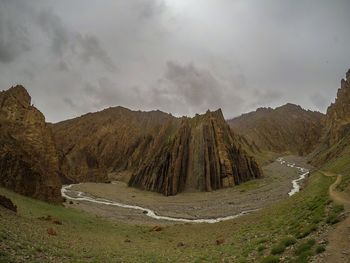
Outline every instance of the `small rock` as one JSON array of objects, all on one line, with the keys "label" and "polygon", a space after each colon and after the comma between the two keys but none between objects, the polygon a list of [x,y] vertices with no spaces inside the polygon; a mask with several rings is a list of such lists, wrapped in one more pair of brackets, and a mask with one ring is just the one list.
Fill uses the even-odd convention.
[{"label": "small rock", "polygon": [[148,214],[148,211],[143,211],[143,214]]},{"label": "small rock", "polygon": [[47,229],[47,233],[52,236],[57,236],[57,232],[52,228],[48,228],[50,229]]},{"label": "small rock", "polygon": [[17,212],[17,206],[13,204],[13,202],[8,198],[4,196],[0,195],[0,205],[14,212]]},{"label": "small rock", "polygon": [[149,231],[154,231],[158,232],[163,230],[164,229],[160,226],[155,226]]},{"label": "small rock", "polygon": [[186,245],[182,242],[179,242],[177,245],[177,247],[182,247]]},{"label": "small rock", "polygon": [[61,221],[57,219],[53,219],[52,222],[53,224],[62,225],[62,222]]},{"label": "small rock", "polygon": [[124,242],[129,243],[131,243],[131,240],[129,239],[125,239]]},{"label": "small rock", "polygon": [[73,201],[69,201],[69,204],[73,204]]},{"label": "small rock", "polygon": [[225,241],[225,239],[219,239],[217,240],[216,241],[216,245],[220,245],[224,243]]}]

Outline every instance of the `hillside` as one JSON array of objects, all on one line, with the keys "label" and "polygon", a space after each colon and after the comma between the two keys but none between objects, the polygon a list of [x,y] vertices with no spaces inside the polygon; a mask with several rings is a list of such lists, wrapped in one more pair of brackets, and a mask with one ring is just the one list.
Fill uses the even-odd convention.
[{"label": "hillside", "polygon": [[341,79],[341,86],[338,90],[335,102],[328,107],[325,120],[325,131],[321,143],[310,156],[310,159],[312,164],[334,172],[339,173],[344,175],[344,180],[340,187],[343,190],[350,181],[350,164],[349,160],[350,148],[350,69],[346,74],[346,79]]},{"label": "hillside", "polygon": [[139,166],[145,152],[154,139],[154,134],[157,134],[163,124],[174,118],[170,115],[159,111],[144,112],[138,111],[134,111],[121,107],[113,107],[94,113],[89,113],[80,117],[55,124],[52,127],[62,163],[62,169],[68,180],[76,182],[89,181],[103,181],[107,180],[107,174],[124,170],[133,169]]},{"label": "hillside", "polygon": [[31,98],[23,86],[16,86],[0,93],[0,184],[21,194],[52,202],[59,202],[61,199],[60,189],[61,187],[58,156],[56,150],[51,131],[45,122],[45,118],[41,112],[31,105]]},{"label": "hillside", "polygon": [[322,135],[323,127],[323,121],[324,115],[320,113],[304,109],[297,105],[291,104],[287,104],[274,109],[270,108],[260,108],[253,112],[247,113],[228,121],[233,131],[247,138],[251,145],[255,145],[262,150],[280,153],[289,153],[301,155],[305,155],[311,152],[319,142]]}]

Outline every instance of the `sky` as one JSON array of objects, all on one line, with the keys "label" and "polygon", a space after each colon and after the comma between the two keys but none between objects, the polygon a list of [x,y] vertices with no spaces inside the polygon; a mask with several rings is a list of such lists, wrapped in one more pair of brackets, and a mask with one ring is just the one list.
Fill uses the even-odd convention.
[{"label": "sky", "polygon": [[135,110],[161,110],[177,116],[192,116],[196,113],[222,108],[225,118],[231,118],[260,107],[274,107],[290,102],[308,109],[325,112],[329,104],[334,100],[342,78],[350,67],[350,0],[342,0],[170,0],[0,0],[0,90],[5,90],[16,84],[23,84],[32,96],[32,103],[43,112],[48,122],[56,122],[114,106],[122,106]]}]

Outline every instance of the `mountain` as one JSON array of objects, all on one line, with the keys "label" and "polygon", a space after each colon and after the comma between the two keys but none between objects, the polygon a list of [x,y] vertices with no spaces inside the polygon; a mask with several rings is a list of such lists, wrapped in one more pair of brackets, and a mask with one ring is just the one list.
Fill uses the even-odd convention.
[{"label": "mountain", "polygon": [[280,153],[289,153],[305,155],[311,152],[319,142],[322,135],[324,124],[324,115],[318,112],[302,109],[300,106],[288,103],[288,104],[278,107],[274,109],[270,108],[260,108],[253,112],[248,113],[227,121],[233,130],[233,131],[247,138],[250,143],[257,146],[259,149],[269,151]]},{"label": "mountain", "polygon": [[31,98],[23,86],[15,86],[6,91],[0,92],[0,185],[13,190],[21,194],[47,201],[54,202],[59,202],[61,198],[60,190],[61,186],[59,167],[59,161],[54,142],[51,130],[45,122],[43,114],[33,106],[31,106]]},{"label": "mountain", "polygon": [[147,150],[153,142],[154,136],[168,120],[173,119],[171,115],[158,111],[144,112],[138,111],[134,111],[121,107],[112,107],[99,112],[87,114],[77,118],[53,124],[52,127],[62,163],[61,168],[66,177],[67,181],[78,182],[91,181],[102,182],[108,180],[108,174],[114,173],[125,170],[132,170],[139,166]]},{"label": "mountain", "polygon": [[[341,166],[346,167],[349,162],[347,159],[350,152],[350,68],[346,74],[346,79],[341,79],[341,86],[338,90],[335,102],[328,107],[325,119],[325,125],[324,134],[322,138],[321,143],[316,149],[311,156],[311,161],[314,165],[321,166],[330,161],[337,161],[337,166]],[[341,160],[342,157],[345,160]]]},{"label": "mountain", "polygon": [[191,118],[176,118],[171,115],[158,111],[144,112],[131,110],[120,107],[114,107],[95,113],[90,113],[77,118],[52,125],[55,138],[62,162],[62,170],[68,180],[76,182],[93,181],[105,181],[120,173],[129,174],[124,179],[132,186],[169,195],[173,195],[187,189],[208,191],[231,186],[253,178],[257,178],[261,176],[260,170],[254,159],[247,155],[225,121],[221,111],[211,112]]},{"label": "mountain", "polygon": [[193,118],[187,118],[175,119],[166,124],[157,136],[147,154],[141,166],[132,176],[129,182],[129,186],[135,186],[143,189],[160,192],[166,195],[173,195],[185,190],[194,190],[209,191],[232,186],[248,180],[261,177],[261,172],[257,164],[254,159],[246,154],[225,121],[223,116],[221,110],[213,112],[208,111],[205,115],[198,115]]},{"label": "mountain", "polygon": [[327,110],[326,118],[325,123],[327,133],[326,136],[329,146],[336,143],[349,134],[350,128],[350,68],[346,74],[346,80],[342,79],[341,82],[341,86],[338,90],[337,95],[335,102],[330,105]]}]

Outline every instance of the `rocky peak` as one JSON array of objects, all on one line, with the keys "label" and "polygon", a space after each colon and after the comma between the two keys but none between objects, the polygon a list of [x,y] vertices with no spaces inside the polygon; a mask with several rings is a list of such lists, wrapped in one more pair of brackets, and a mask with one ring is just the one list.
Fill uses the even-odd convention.
[{"label": "rocky peak", "polygon": [[236,139],[225,121],[221,109],[213,112],[209,111],[202,115],[197,115],[193,118],[182,118],[180,122],[177,119],[170,122],[163,128],[155,140],[154,145],[148,152],[142,165],[132,176],[128,185],[148,190],[155,191],[168,195],[174,195],[185,190],[209,191],[226,187],[230,187],[251,179],[261,177],[262,173],[254,159],[246,154]]},{"label": "rocky peak", "polygon": [[22,86],[18,85],[0,93],[0,185],[12,189],[17,192],[26,195],[48,201],[57,202],[61,201],[60,189],[61,185],[59,177],[59,166],[58,157],[50,128],[48,126],[42,113],[34,107],[30,105],[31,99],[26,89]]},{"label": "rocky peak", "polygon": [[328,132],[328,136],[329,144],[332,144],[338,141],[347,134],[350,128],[350,85],[350,69],[346,74],[346,80],[342,79],[341,82],[341,86],[337,92],[337,97],[334,102],[328,107],[326,117],[326,127]]}]

